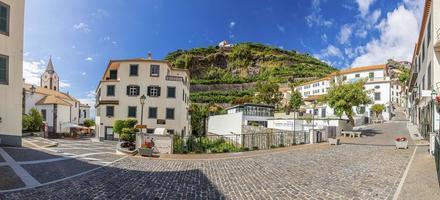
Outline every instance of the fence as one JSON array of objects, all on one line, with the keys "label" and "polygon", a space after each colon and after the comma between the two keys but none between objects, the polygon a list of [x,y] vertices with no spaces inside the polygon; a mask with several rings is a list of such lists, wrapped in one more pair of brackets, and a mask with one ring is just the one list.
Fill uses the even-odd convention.
[{"label": "fence", "polygon": [[282,147],[311,143],[308,132],[274,132],[272,133],[266,133],[226,135],[210,135],[198,137],[199,136],[187,136],[185,137],[175,136],[173,143],[173,153],[188,153],[192,152],[199,153],[218,153],[237,152]]}]

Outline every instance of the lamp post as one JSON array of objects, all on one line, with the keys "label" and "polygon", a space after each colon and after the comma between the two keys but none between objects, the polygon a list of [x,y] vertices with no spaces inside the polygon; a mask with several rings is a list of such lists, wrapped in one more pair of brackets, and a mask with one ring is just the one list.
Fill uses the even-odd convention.
[{"label": "lamp post", "polygon": [[36,89],[36,88],[33,84],[30,89],[32,95],[35,93]]},{"label": "lamp post", "polygon": [[143,117],[144,105],[146,101],[146,97],[147,96],[143,95],[140,97],[141,111],[141,120],[140,124],[141,122],[140,126],[141,125],[140,131],[142,134],[143,119]]}]

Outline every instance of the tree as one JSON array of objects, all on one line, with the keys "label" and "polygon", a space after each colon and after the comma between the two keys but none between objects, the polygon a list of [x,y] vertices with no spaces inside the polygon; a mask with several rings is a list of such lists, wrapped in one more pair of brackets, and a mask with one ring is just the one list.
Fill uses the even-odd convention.
[{"label": "tree", "polygon": [[273,81],[269,81],[263,82],[259,81],[256,86],[257,93],[256,97],[256,101],[259,103],[265,103],[263,104],[274,105],[276,108],[282,99],[282,94],[283,93],[279,92],[279,84]]},{"label": "tree", "polygon": [[371,103],[371,100],[366,92],[363,87],[366,81],[361,80],[354,83],[346,83],[338,85],[334,85],[329,89],[328,93],[321,98],[320,101],[326,102],[330,107],[334,109],[339,116],[345,114],[348,118],[351,124],[354,126],[354,122],[353,115],[354,117],[353,107],[357,106],[364,105]]},{"label": "tree", "polygon": [[375,114],[376,119],[378,119],[379,115],[385,110],[385,106],[382,104],[375,104],[371,106],[370,110],[374,112]]},{"label": "tree", "polygon": [[83,123],[85,127],[89,127],[87,128],[94,126],[95,125],[95,121],[91,119],[85,119]]},{"label": "tree", "polygon": [[301,93],[299,91],[295,90],[292,87],[292,94],[291,94],[289,102],[287,108],[287,112],[289,112],[292,110],[294,113],[294,132],[295,130],[295,126],[296,114],[300,109],[301,105],[305,104],[304,103]]},{"label": "tree", "polygon": [[37,109],[33,108],[29,111],[31,112],[27,115],[24,115],[22,121],[23,121],[22,128],[23,130],[34,131],[39,131],[43,124],[43,118],[39,111]]},{"label": "tree", "polygon": [[121,145],[124,147],[128,147],[133,148],[134,146],[133,142],[134,142],[136,138],[135,133],[137,132],[137,128],[136,130],[135,126],[137,124],[137,120],[135,119],[128,119],[124,120],[116,120],[114,123],[113,129],[114,133],[115,133],[119,134],[119,138],[125,142],[125,143]]}]

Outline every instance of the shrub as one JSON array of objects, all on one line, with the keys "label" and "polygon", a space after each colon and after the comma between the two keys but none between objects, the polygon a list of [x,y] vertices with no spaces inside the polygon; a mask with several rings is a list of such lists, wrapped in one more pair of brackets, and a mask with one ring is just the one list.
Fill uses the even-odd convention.
[{"label": "shrub", "polygon": [[277,146],[275,145],[271,145],[270,148],[277,148]]},{"label": "shrub", "polygon": [[22,130],[29,130],[31,126],[32,122],[32,117],[28,115],[24,114],[22,117]]},{"label": "shrub", "polygon": [[132,143],[135,142],[136,138],[135,131],[136,133],[135,128],[123,128],[120,135],[119,136],[120,139],[124,141]]},{"label": "shrub", "polygon": [[279,147],[285,147],[285,145],[283,144],[279,144]]},{"label": "shrub", "polygon": [[247,151],[251,150],[247,147],[245,147],[241,149],[243,150],[241,151]]},{"label": "shrub", "polygon": [[223,148],[223,153],[227,153],[231,151],[227,148],[225,148],[224,150]]},{"label": "shrub", "polygon": [[91,119],[85,119],[83,123],[85,127],[91,127],[95,125],[95,121]]},{"label": "shrub", "polygon": [[253,148],[252,146],[252,150],[258,150],[260,148],[258,146],[254,146]]}]

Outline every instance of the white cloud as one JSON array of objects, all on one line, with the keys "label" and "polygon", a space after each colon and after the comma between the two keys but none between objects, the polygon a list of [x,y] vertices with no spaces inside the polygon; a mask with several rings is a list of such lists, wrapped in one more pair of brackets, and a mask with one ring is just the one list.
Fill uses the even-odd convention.
[{"label": "white cloud", "polygon": [[330,44],[327,48],[323,49],[320,54],[315,57],[322,58],[334,57],[343,58],[343,55],[341,51],[338,47],[335,46]]},{"label": "white cloud", "polygon": [[24,52],[23,55],[25,57],[29,56],[30,54],[30,52]]},{"label": "white cloud", "polygon": [[349,40],[351,36],[352,32],[352,27],[350,25],[346,24],[342,26],[339,34],[337,40],[338,38],[339,43],[342,44],[348,44],[350,43]]},{"label": "white cloud", "polygon": [[285,27],[278,24],[277,25],[276,24],[277,28],[280,32],[285,32]]},{"label": "white cloud", "polygon": [[84,59],[87,61],[93,61],[93,58],[92,57],[88,57]]},{"label": "white cloud", "polygon": [[323,42],[327,42],[327,35],[325,33],[321,35],[321,39]]},{"label": "white cloud", "polygon": [[72,25],[74,26],[72,27],[77,30],[80,30],[87,33],[88,32],[92,31],[91,30],[88,25],[89,24],[83,23],[85,22],[81,22],[77,24]]},{"label": "white cloud", "polygon": [[[25,82],[31,84],[39,86],[40,84],[40,79],[46,68],[46,63],[44,60],[36,61],[28,61],[24,60],[23,63],[23,77],[25,80]],[[67,88],[71,86],[71,84],[66,80],[60,80],[59,84],[60,88]]]},{"label": "white cloud", "polygon": [[109,16],[110,15],[108,11],[104,9],[98,9],[90,15],[94,16],[92,17],[100,18],[104,18]]},{"label": "white cloud", "polygon": [[380,33],[380,38],[374,38],[362,47],[363,53],[352,62],[351,66],[359,66],[375,64],[384,63],[390,58],[398,60],[410,60],[413,52],[414,45],[418,35],[418,27],[417,18],[413,11],[407,9],[402,5],[391,12],[387,13],[387,17],[380,22],[376,27]]},{"label": "white cloud", "polygon": [[374,3],[375,0],[356,0],[357,4],[358,4],[358,8],[360,12],[362,17],[365,17],[369,12],[369,8],[372,3]]},{"label": "white cloud", "polygon": [[321,13],[320,2],[319,0],[313,0],[312,3],[312,11],[309,15],[305,17],[306,22],[309,27],[317,26],[330,27],[332,26],[333,22],[330,20],[325,19]]},{"label": "white cloud", "polygon": [[27,60],[23,61],[23,77],[25,80],[25,82],[31,84],[36,85],[40,85],[40,77],[45,70],[46,66],[46,64],[44,60],[36,61],[25,61]]},{"label": "white cloud", "polygon": [[107,36],[103,37],[103,40],[106,41],[110,41],[111,39],[111,37],[110,36]]},{"label": "white cloud", "polygon": [[86,76],[88,74],[86,72],[82,72],[81,74],[82,76]]},{"label": "white cloud", "polygon": [[59,83],[59,87],[62,88],[67,88],[71,87],[71,84],[66,80],[60,80]]},{"label": "white cloud", "polygon": [[365,29],[358,29],[355,34],[357,36],[355,37],[362,38],[366,38],[366,37],[368,33]]},{"label": "white cloud", "polygon": [[235,21],[231,21],[229,24],[229,26],[231,29],[235,27],[236,23]]}]

